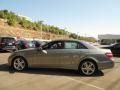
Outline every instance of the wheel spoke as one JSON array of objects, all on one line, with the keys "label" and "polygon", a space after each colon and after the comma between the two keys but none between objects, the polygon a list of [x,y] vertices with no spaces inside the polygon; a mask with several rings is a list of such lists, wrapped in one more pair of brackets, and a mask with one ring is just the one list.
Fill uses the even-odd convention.
[{"label": "wheel spoke", "polygon": [[14,65],[18,65],[18,63],[16,62],[14,62]]},{"label": "wheel spoke", "polygon": [[94,66],[92,63],[91,64],[90,62],[88,67],[90,68]]},{"label": "wheel spoke", "polygon": [[22,61],[21,59],[20,63],[24,63],[23,59]]},{"label": "wheel spoke", "polygon": [[86,74],[89,74],[89,69],[87,69],[86,72]]},{"label": "wheel spoke", "polygon": [[15,60],[19,63],[20,63],[20,59]]},{"label": "wheel spoke", "polygon": [[22,68],[24,68],[24,64],[21,63],[20,66]]},{"label": "wheel spoke", "polygon": [[83,65],[86,67],[88,67],[88,63],[87,62]]},{"label": "wheel spoke", "polygon": [[93,72],[95,69],[93,68],[89,68],[89,70]]},{"label": "wheel spoke", "polygon": [[82,70],[87,70],[87,68],[83,67],[82,66]]},{"label": "wheel spoke", "polygon": [[21,65],[18,67],[21,69],[25,68]]}]

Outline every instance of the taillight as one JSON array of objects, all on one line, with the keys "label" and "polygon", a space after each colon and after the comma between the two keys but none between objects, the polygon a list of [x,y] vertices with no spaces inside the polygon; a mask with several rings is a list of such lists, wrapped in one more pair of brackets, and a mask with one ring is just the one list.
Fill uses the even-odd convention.
[{"label": "taillight", "polygon": [[5,43],[0,43],[3,45],[5,45]]},{"label": "taillight", "polygon": [[107,52],[105,53],[106,57],[110,58],[114,57],[113,56],[112,52]]}]

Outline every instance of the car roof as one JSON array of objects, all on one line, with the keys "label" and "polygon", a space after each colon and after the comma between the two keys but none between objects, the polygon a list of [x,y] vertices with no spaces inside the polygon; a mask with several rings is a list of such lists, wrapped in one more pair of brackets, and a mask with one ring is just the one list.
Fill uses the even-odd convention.
[{"label": "car roof", "polygon": [[33,41],[27,40],[18,40],[17,41],[27,42],[31,42]]},{"label": "car roof", "polygon": [[74,39],[59,39],[57,40],[51,40],[54,41],[73,41],[82,42],[82,41]]}]

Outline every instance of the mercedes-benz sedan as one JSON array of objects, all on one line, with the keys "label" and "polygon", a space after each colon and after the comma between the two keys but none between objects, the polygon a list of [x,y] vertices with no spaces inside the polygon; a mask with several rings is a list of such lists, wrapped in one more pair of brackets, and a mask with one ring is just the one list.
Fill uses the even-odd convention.
[{"label": "mercedes-benz sedan", "polygon": [[77,70],[83,74],[86,75],[92,75],[96,73],[96,71],[100,70],[105,69],[113,68],[114,64],[114,63],[112,60],[112,54],[110,50],[103,50],[95,47],[87,43],[82,41],[72,40],[54,40],[56,41],[52,41],[46,44],[40,48],[36,48],[21,50],[13,52],[9,57],[8,61],[9,65],[10,66],[14,68],[16,70],[20,71],[25,69],[26,68],[31,67],[38,68],[42,67],[47,68],[58,68],[69,69],[73,69]]}]

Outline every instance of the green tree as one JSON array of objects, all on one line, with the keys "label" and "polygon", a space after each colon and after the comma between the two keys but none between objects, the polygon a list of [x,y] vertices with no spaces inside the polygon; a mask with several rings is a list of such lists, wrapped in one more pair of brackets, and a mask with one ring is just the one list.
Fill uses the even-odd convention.
[{"label": "green tree", "polygon": [[7,20],[8,25],[13,26],[17,25],[16,24],[16,20],[11,18]]}]

